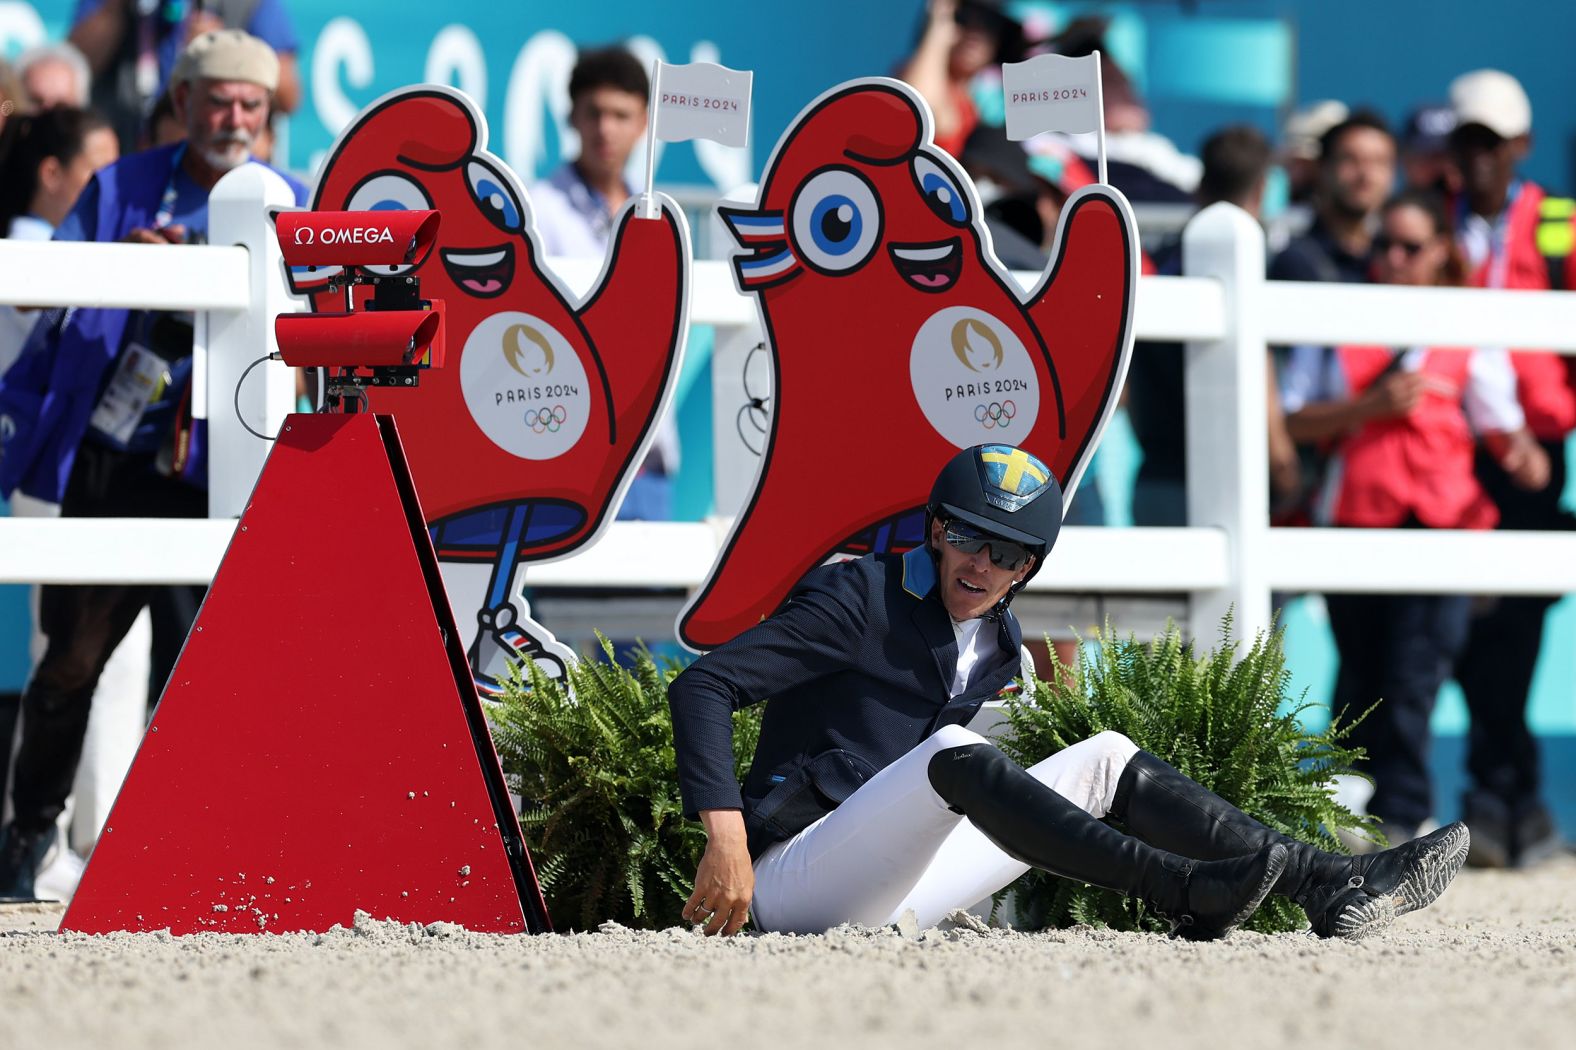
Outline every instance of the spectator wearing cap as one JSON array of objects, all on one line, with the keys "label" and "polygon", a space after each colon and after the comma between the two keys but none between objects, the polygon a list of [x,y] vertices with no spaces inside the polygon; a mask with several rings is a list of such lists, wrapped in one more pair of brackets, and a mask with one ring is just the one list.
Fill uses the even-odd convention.
[{"label": "spectator wearing cap", "polygon": [[[1483,602],[1455,671],[1471,716],[1468,763],[1471,784],[1462,805],[1475,834],[1470,863],[1495,867],[1528,865],[1557,852],[1560,837],[1543,800],[1538,747],[1526,723],[1526,706],[1542,642],[1545,616],[1554,599],[1545,597],[1501,597]],[[1458,77],[1449,89],[1456,125],[1449,139],[1462,180],[1462,191],[1454,209],[1455,235],[1468,264],[1473,286],[1539,290],[1576,288],[1571,260],[1575,201],[1548,196],[1542,188],[1516,174],[1532,143],[1532,107],[1520,83],[1506,72],[1484,68]],[[1501,530],[1571,529],[1576,523],[1559,505],[1567,479],[1566,438],[1576,424],[1576,396],[1568,359],[1539,350],[1513,350],[1516,389],[1536,444],[1507,452],[1488,447],[1477,456],[1477,476],[1499,509]],[[1547,481],[1541,485],[1530,484],[1515,468],[1521,458],[1535,458],[1548,458]]]},{"label": "spectator wearing cap", "polygon": [[1425,105],[1414,110],[1407,119],[1400,144],[1400,155],[1404,188],[1431,191],[1445,200],[1453,199],[1460,191],[1460,174],[1450,148],[1450,136],[1456,125],[1456,115],[1449,106]]},{"label": "spectator wearing cap", "polygon": [[17,69],[25,93],[36,112],[61,107],[85,108],[89,102],[92,80],[90,68],[83,54],[67,41],[36,46],[23,53],[17,61]]},{"label": "spectator wearing cap", "polygon": [[293,112],[299,103],[301,91],[296,59],[300,43],[283,0],[207,0],[201,4],[185,0],[76,0],[68,40],[86,56],[94,77],[92,104],[112,119],[124,152],[135,149],[143,132],[143,125],[156,100],[174,85],[174,67],[184,48],[199,36],[222,28],[240,29],[262,40],[274,50],[279,66],[273,104],[281,113]]},{"label": "spectator wearing cap", "polygon": [[[0,381],[0,411],[9,418],[0,452],[0,496],[16,491],[62,505],[62,517],[205,517],[207,509],[205,468],[186,454],[190,432],[182,429],[191,370],[191,316],[144,310],[80,309],[48,315],[36,326],[20,357]],[[265,120],[279,74],[278,58],[267,44],[237,29],[202,33],[188,45],[174,92],[175,110],[187,128],[185,142],[128,155],[94,175],[54,235],[56,240],[156,244],[198,243],[206,238],[209,193],[225,173],[251,161],[248,149]],[[43,588],[40,621],[49,642],[23,696],[23,729],[14,767],[13,821],[0,831],[0,897],[29,897],[79,762],[92,694],[105,661],[145,605],[174,611],[161,622],[183,624],[174,632],[183,638],[201,596],[195,589],[121,585]],[[303,204],[304,186],[280,172]]]}]

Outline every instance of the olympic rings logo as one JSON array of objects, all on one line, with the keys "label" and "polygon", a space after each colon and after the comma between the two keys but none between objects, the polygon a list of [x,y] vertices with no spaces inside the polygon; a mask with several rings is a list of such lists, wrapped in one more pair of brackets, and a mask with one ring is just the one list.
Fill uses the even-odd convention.
[{"label": "olympic rings logo", "polygon": [[974,411],[974,418],[986,429],[1007,428],[1016,415],[1016,404],[1011,400],[977,405]]},{"label": "olympic rings logo", "polygon": [[567,415],[566,409],[561,404],[549,409],[528,409],[524,415],[524,422],[537,434],[558,432],[566,421]]}]

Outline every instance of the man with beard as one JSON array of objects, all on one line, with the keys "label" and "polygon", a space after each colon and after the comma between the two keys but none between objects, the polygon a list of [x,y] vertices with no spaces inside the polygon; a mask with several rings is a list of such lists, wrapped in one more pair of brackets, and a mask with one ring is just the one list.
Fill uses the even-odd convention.
[{"label": "man with beard", "polygon": [[[145,310],[82,309],[43,317],[17,361],[0,381],[0,406],[8,410],[8,438],[0,448],[0,495],[19,489],[38,499],[61,503],[63,517],[206,517],[205,467],[187,458],[188,444],[177,440],[191,378],[192,316]],[[250,147],[266,119],[279,74],[279,61],[267,44],[238,30],[218,30],[195,37],[175,68],[174,107],[186,130],[186,141],[129,155],[95,175],[55,234],[55,240],[165,244],[201,243],[206,240],[209,193],[225,173],[251,160]],[[32,897],[35,873],[47,854],[80,758],[92,694],[105,662],[144,606],[178,606],[188,626],[201,596],[192,589],[118,585],[44,587],[39,614],[49,645],[23,696],[23,734],[14,767],[13,820],[0,834],[0,898]],[[299,203],[305,204],[305,187],[286,176]]]},{"label": "man with beard", "polygon": [[[1364,283],[1368,282],[1379,210],[1390,194],[1396,178],[1397,154],[1395,139],[1383,118],[1369,110],[1356,110],[1321,136],[1317,187],[1314,192],[1314,220],[1306,233],[1293,239],[1269,266],[1268,277],[1273,280]],[[1296,445],[1296,464],[1283,442],[1272,469],[1272,519],[1276,524],[1305,525],[1311,521],[1311,505],[1321,486],[1325,467],[1323,454],[1312,446]],[[1311,397],[1311,391],[1299,388],[1299,377],[1319,374],[1334,365],[1334,355],[1324,346],[1273,347],[1283,402],[1288,414]]]},{"label": "man with beard", "polygon": [[[1526,708],[1543,637],[1545,615],[1555,599],[1544,596],[1510,596],[1481,600],[1466,647],[1454,669],[1471,714],[1468,761],[1471,783],[1462,808],[1476,835],[1468,863],[1486,867],[1526,867],[1559,852],[1561,837],[1542,796],[1538,747],[1527,724]],[[1515,171],[1532,146],[1531,103],[1518,81],[1507,73],[1486,69],[1463,74],[1452,83],[1449,96],[1456,124],[1448,139],[1460,175],[1462,192],[1454,210],[1457,242],[1468,264],[1471,283],[1480,287],[1539,290],[1576,288],[1571,269],[1575,201],[1550,196]],[[1518,451],[1521,457],[1547,458],[1549,467],[1530,481],[1480,447],[1476,475],[1499,509],[1501,530],[1569,530],[1576,522],[1559,504],[1567,479],[1566,438],[1576,424],[1576,378],[1570,370],[1573,359],[1545,351],[1517,349],[1510,355],[1527,424],[1538,445]]]},{"label": "man with beard", "polygon": [[1367,282],[1372,242],[1378,210],[1391,193],[1396,173],[1396,144],[1388,125],[1375,113],[1359,110],[1331,128],[1321,139],[1319,181],[1315,194],[1315,219],[1306,234],[1294,239],[1272,262],[1268,277],[1279,280]]}]

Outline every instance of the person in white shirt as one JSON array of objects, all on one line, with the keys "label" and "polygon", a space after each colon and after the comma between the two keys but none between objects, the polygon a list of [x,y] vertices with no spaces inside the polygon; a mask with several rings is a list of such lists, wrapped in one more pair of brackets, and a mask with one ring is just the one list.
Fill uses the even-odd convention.
[{"label": "person in white shirt", "polygon": [[[541,249],[548,258],[603,258],[607,251],[615,217],[635,193],[625,174],[635,147],[647,130],[649,79],[639,60],[620,47],[583,51],[570,77],[570,124],[581,140],[578,156],[530,188],[531,205]],[[654,443],[623,499],[617,518],[624,520],[665,520],[671,518],[672,478],[679,463],[679,439],[671,412],[659,421]]]},{"label": "person in white shirt", "polygon": [[635,192],[624,174],[635,148],[647,129],[649,80],[639,61],[625,49],[615,47],[583,52],[571,74],[569,123],[580,139],[579,153],[545,180],[530,186],[531,204],[542,249],[548,257],[583,258],[604,256],[611,235],[613,218]]}]

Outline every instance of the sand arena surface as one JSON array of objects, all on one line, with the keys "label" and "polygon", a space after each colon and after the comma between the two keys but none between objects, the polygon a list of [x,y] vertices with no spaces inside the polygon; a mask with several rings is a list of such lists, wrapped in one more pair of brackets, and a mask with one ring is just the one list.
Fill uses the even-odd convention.
[{"label": "sand arena surface", "polygon": [[1192,944],[1151,936],[1080,930],[1033,934],[955,928],[910,938],[891,930],[838,930],[821,937],[743,936],[724,943],[682,930],[506,937],[365,920],[325,935],[56,935],[59,906],[0,905],[0,1048],[347,1048],[689,1048],[709,1046],[829,1049],[834,1046],[917,1048],[1327,1046],[1570,1048],[1576,1044],[1576,861],[1575,857],[1521,874],[1465,872],[1439,902],[1367,942],[1320,941],[1308,935],[1236,935],[1221,944]]}]

